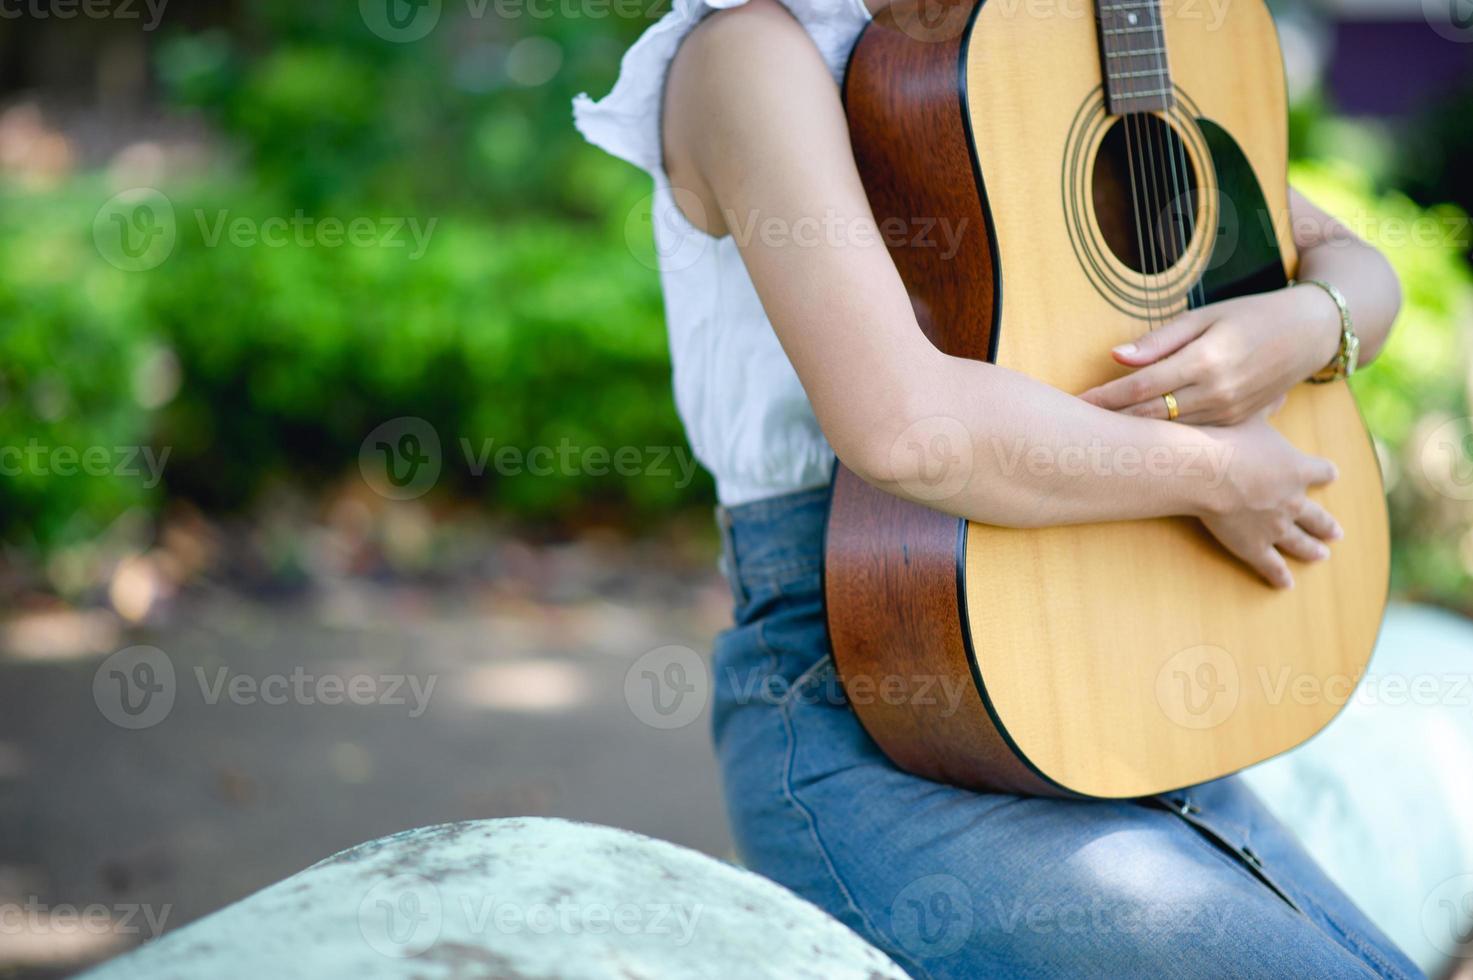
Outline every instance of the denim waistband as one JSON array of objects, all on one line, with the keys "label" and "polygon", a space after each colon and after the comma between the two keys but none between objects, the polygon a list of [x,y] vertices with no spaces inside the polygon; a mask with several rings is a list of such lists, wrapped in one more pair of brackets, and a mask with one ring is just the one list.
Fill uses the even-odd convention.
[{"label": "denim waistband", "polygon": [[822,565],[824,529],[829,507],[830,487],[826,485],[731,507],[716,507],[716,517],[723,544],[722,569],[739,594],[749,594],[763,586],[780,586],[786,580],[817,571]]}]

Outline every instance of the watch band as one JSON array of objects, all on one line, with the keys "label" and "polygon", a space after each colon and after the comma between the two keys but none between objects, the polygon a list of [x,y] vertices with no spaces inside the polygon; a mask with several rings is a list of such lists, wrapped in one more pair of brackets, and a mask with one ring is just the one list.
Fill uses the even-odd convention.
[{"label": "watch band", "polygon": [[1331,298],[1338,310],[1340,322],[1340,344],[1335,354],[1325,367],[1307,379],[1313,383],[1323,383],[1347,378],[1353,374],[1358,360],[1359,342],[1353,328],[1353,324],[1347,301],[1338,288],[1326,281],[1314,279],[1290,281],[1289,286],[1304,284],[1316,285]]}]

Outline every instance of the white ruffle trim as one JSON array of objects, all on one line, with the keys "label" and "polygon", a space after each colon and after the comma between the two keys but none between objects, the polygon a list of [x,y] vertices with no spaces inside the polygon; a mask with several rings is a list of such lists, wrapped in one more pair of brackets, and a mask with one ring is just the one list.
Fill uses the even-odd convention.
[{"label": "white ruffle trim", "polygon": [[[658,179],[663,177],[660,124],[663,90],[667,73],[683,39],[709,12],[743,5],[748,0],[675,0],[674,8],[641,35],[622,58],[618,79],[609,94],[596,102],[583,92],[573,100],[574,125],[590,143],[647,171]],[[870,16],[862,0],[782,0],[811,36],[838,81],[850,46]]]}]

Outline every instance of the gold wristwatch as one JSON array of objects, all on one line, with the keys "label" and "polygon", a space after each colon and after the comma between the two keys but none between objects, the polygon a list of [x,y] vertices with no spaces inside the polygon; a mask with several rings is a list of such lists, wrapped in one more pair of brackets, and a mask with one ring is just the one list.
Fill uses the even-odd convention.
[{"label": "gold wristwatch", "polygon": [[1359,349],[1359,340],[1354,330],[1347,302],[1338,288],[1323,280],[1291,280],[1289,285],[1310,284],[1318,287],[1328,294],[1337,307],[1340,320],[1340,344],[1338,350],[1325,367],[1307,379],[1313,383],[1325,383],[1350,377],[1357,368]]}]

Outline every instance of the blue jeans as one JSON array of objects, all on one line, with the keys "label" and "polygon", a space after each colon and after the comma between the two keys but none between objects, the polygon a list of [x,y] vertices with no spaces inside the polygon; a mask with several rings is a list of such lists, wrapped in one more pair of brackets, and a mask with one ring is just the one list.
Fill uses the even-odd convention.
[{"label": "blue jeans", "polygon": [[1276,978],[1414,977],[1419,971],[1330,881],[1238,778],[1232,777],[1154,798],[1126,801],[1070,801],[967,791],[910,775],[894,767],[860,726],[837,679],[829,649],[820,584],[822,533],[829,491],[820,488],[718,511],[735,605],[734,626],[720,635],[714,648],[714,735],[733,832],[745,864],[822,907],[918,977],[1127,977]]}]

